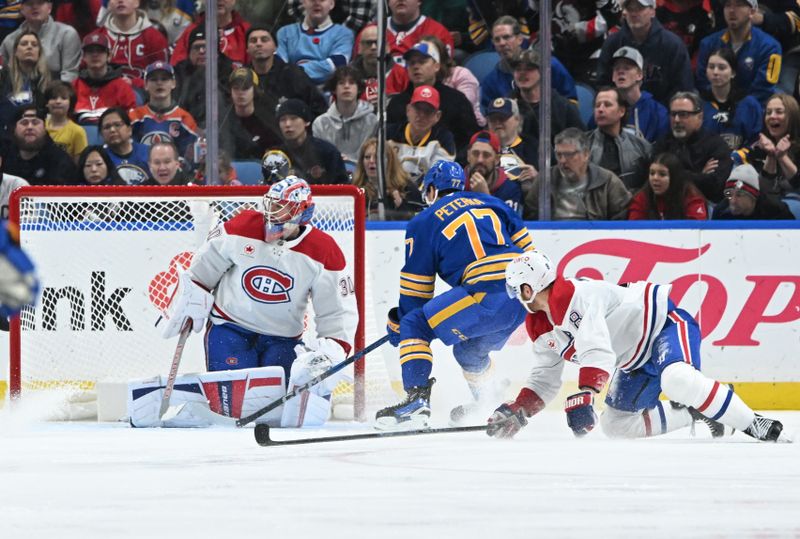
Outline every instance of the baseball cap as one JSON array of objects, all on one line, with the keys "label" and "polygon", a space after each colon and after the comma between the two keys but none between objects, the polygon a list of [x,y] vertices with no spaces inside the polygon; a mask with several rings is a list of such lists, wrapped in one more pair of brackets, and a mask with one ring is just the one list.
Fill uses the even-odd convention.
[{"label": "baseball cap", "polygon": [[740,190],[745,192],[758,199],[760,193],[759,180],[759,174],[753,166],[745,163],[734,168],[725,184],[724,191],[726,195],[735,190]]},{"label": "baseball cap", "polygon": [[470,148],[475,142],[481,142],[489,144],[496,153],[500,153],[500,141],[498,136],[493,131],[482,130],[475,133],[471,138],[469,144]]},{"label": "baseball cap", "polygon": [[293,115],[301,118],[307,122],[311,121],[311,115],[308,107],[304,101],[296,98],[290,98],[279,105],[276,112],[276,119],[279,120],[282,116],[289,115]]},{"label": "baseball cap", "polygon": [[491,115],[502,115],[505,119],[519,114],[519,108],[516,101],[513,99],[500,97],[493,100],[487,109],[487,117]]},{"label": "baseball cap", "polygon": [[631,1],[635,1],[641,5],[641,6],[646,7],[654,8],[656,3],[655,0],[623,0],[622,5],[623,8],[627,6]]},{"label": "baseball cap", "polygon": [[30,117],[32,115],[44,121],[46,120],[46,113],[45,109],[36,106],[32,104],[28,104],[20,107],[16,111],[14,117],[14,122],[15,124],[21,120],[26,115]]},{"label": "baseball cap", "polygon": [[191,31],[189,35],[188,43],[189,49],[193,45],[195,41],[201,40],[205,40],[205,34],[203,24],[197,26]]},{"label": "baseball cap", "polygon": [[639,70],[643,70],[644,62],[643,56],[636,48],[625,46],[618,49],[613,55],[613,60],[621,59],[625,59],[635,63]]},{"label": "baseball cap", "polygon": [[110,50],[111,46],[109,39],[106,35],[98,32],[94,32],[84,37],[82,44],[82,49],[84,49],[91,46],[95,46],[105,48],[106,50]]},{"label": "baseball cap", "polygon": [[162,71],[167,73],[174,78],[174,68],[170,64],[166,62],[159,61],[150,64],[146,67],[145,72],[145,79],[149,78],[151,74],[158,71]]},{"label": "baseball cap", "polygon": [[415,88],[410,101],[411,105],[418,103],[425,103],[433,107],[438,110],[440,106],[440,99],[439,92],[431,86],[427,85],[423,85]]},{"label": "baseball cap", "polygon": [[440,57],[438,48],[434,45],[426,42],[420,42],[404,53],[403,58],[407,61],[413,54],[420,54],[431,58],[438,63],[440,62]]},{"label": "baseball cap", "polygon": [[240,85],[247,89],[258,85],[259,81],[258,76],[251,68],[241,67],[233,70],[229,78],[229,83],[231,86]]},{"label": "baseball cap", "polygon": [[511,62],[514,69],[535,68],[540,68],[541,64],[541,58],[539,52],[534,48],[530,48],[521,52],[518,57]]}]

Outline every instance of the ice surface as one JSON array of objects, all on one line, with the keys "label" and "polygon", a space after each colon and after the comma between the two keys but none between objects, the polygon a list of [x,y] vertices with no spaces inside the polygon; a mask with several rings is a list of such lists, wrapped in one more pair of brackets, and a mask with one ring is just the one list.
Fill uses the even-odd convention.
[{"label": "ice surface", "polygon": [[[409,538],[663,537],[800,537],[800,444],[762,444],[740,433],[723,440],[712,440],[701,424],[694,439],[687,429],[658,439],[613,442],[597,432],[576,440],[566,426],[562,413],[548,411],[537,416],[515,440],[497,441],[480,432],[264,448],[255,443],[252,429],[132,429],[123,424],[29,422],[4,410],[0,415],[0,531],[2,539],[173,538]],[[770,412],[795,432],[800,431],[800,412]],[[272,430],[273,438],[319,435],[326,431]],[[354,431],[364,426],[340,423],[330,429]]]}]

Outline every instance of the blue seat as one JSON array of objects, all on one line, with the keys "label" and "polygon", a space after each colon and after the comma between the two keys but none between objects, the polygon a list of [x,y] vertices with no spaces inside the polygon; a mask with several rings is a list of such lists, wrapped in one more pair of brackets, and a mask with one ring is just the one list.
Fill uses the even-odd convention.
[{"label": "blue seat", "polygon": [[262,179],[262,171],[261,162],[253,160],[254,161],[233,161],[232,165],[236,171],[238,179],[243,185],[257,185],[261,183]]},{"label": "blue seat", "polygon": [[576,89],[578,100],[579,112],[584,125],[587,125],[593,116],[593,111],[595,92],[591,87],[581,83],[576,83]]},{"label": "blue seat", "polygon": [[87,141],[89,145],[103,145],[103,141],[100,135],[99,130],[97,125],[83,125],[81,126],[86,133],[87,137]]},{"label": "blue seat", "polygon": [[482,51],[473,54],[465,59],[463,66],[473,73],[480,84],[483,80],[495,67],[500,59],[499,54],[494,51]]}]

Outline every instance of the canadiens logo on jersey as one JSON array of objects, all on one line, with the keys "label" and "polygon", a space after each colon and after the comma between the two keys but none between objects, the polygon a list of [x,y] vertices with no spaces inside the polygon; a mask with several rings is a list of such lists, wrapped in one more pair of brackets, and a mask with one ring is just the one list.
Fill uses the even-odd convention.
[{"label": "canadiens logo on jersey", "polygon": [[242,276],[242,286],[246,294],[252,299],[261,303],[286,303],[290,301],[289,291],[294,287],[294,277],[268,266],[256,266],[246,270]]}]

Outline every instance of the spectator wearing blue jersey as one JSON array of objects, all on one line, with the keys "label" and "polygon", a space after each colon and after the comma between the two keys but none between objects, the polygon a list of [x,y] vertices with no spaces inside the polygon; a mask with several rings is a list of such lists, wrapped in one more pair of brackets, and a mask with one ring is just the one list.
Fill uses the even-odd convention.
[{"label": "spectator wearing blue jersey", "polygon": [[637,49],[644,58],[644,77],[642,89],[651,93],[657,101],[666,104],[671,96],[678,91],[687,91],[695,89],[691,65],[686,46],[678,36],[665,29],[655,17],[655,0],[624,0],[622,4],[624,21],[619,31],[610,35],[603,45],[598,62],[598,82],[603,85],[611,82],[613,55],[620,47],[628,46]]},{"label": "spectator wearing blue jersey", "polygon": [[751,18],[758,8],[758,0],[724,0],[725,28],[704,38],[700,44],[697,63],[697,88],[701,91],[710,91],[710,84],[706,71],[709,57],[712,52],[724,46],[735,50],[737,62],[735,84],[746,93],[755,97],[763,104],[775,91],[775,85],[780,77],[782,54],[781,47],[777,40],[752,24]]},{"label": "spectator wearing blue jersey", "polygon": [[[626,46],[619,49],[613,54],[612,73],[612,79],[614,86],[620,90],[629,106],[626,127],[632,129],[634,133],[652,143],[667,133],[669,129],[669,122],[667,108],[653,98],[652,94],[641,89],[644,76],[644,60],[640,52],[634,48]],[[589,127],[594,127],[592,118]]]},{"label": "spectator wearing blue jersey", "polygon": [[101,146],[97,145],[92,145],[85,148],[81,153],[78,159],[78,170],[79,174],[78,178],[80,185],[127,185],[117,172],[116,168],[105,149]]},{"label": "spectator wearing blue jersey", "polygon": [[[509,16],[502,16],[492,24],[492,41],[500,59],[495,67],[481,82],[481,108],[485,113],[490,103],[499,97],[508,97],[513,92],[513,64],[523,49],[524,37],[521,32],[519,21]],[[552,88],[564,97],[577,101],[577,92],[574,79],[564,66],[556,57],[551,56],[551,76]]]},{"label": "spectator wearing blue jersey", "polygon": [[305,15],[304,21],[282,27],[278,32],[278,55],[286,62],[300,65],[315,84],[322,84],[332,76],[336,68],[345,65],[349,62],[354,42],[353,32],[345,26],[333,23],[329,14],[334,5],[334,0],[303,0]]},{"label": "spectator wearing blue jersey", "polygon": [[710,84],[710,90],[700,93],[704,100],[703,109],[703,127],[706,131],[720,135],[726,142],[732,151],[751,144],[756,140],[763,124],[762,119],[763,109],[756,98],[746,93],[735,85],[736,69],[737,65],[735,54],[730,48],[724,47],[711,53],[707,61],[706,73]]},{"label": "spectator wearing blue jersey", "polygon": [[500,140],[494,132],[482,130],[474,134],[471,138],[467,153],[468,166],[464,169],[467,179],[466,190],[493,195],[501,200],[518,215],[522,215],[523,192],[519,182],[511,180],[500,165]]},{"label": "spectator wearing blue jersey", "polygon": [[98,127],[104,142],[104,147],[122,179],[129,185],[138,185],[148,179],[148,147],[133,140],[132,122],[126,111],[120,108],[114,107],[105,110],[99,120]]}]

